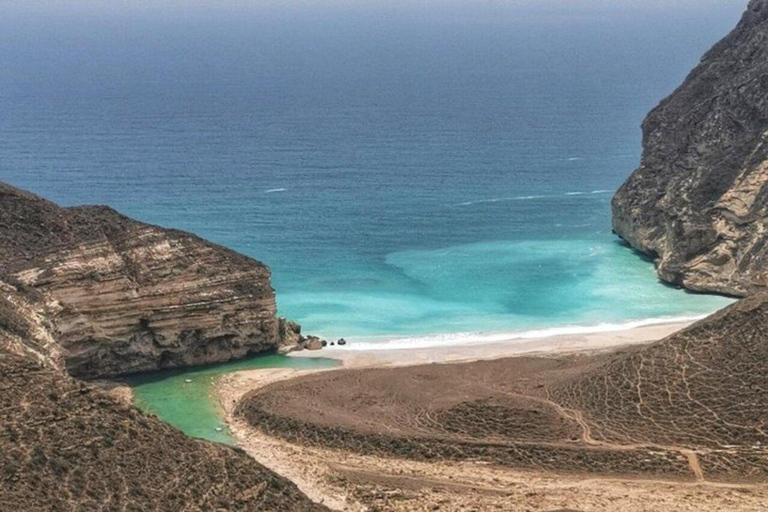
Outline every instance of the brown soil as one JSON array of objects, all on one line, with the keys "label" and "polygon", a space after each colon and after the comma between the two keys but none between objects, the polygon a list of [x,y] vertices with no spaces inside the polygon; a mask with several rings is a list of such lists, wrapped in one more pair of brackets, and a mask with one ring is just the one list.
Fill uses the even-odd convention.
[{"label": "brown soil", "polygon": [[452,365],[434,365],[389,369],[373,369],[330,372],[274,385],[245,399],[237,412],[266,433],[294,443],[353,451],[365,455],[393,456],[422,461],[479,461],[514,468],[632,476],[653,475],[672,479],[691,480],[695,477],[687,458],[680,450],[654,446],[628,446],[592,443],[584,438],[584,428],[579,417],[548,398],[548,389],[555,383],[564,382],[604,361],[603,357],[520,358]]},{"label": "brown soil", "polygon": [[78,382],[28,359],[0,351],[0,509],[7,511],[161,510],[166,511],[227,510],[311,511],[326,509],[313,503],[290,482],[257,463],[240,450],[191,439],[159,420],[146,416],[124,402],[86,384]]},{"label": "brown soil", "polygon": [[527,357],[460,364],[353,370],[325,373],[274,385],[245,397],[236,412],[266,433],[296,443],[354,451],[361,454],[394,456],[417,460],[481,461],[502,466],[564,472],[730,482],[768,482],[768,390],[765,377],[768,373],[768,296],[745,300],[656,344],[606,355],[535,358]]},{"label": "brown soil", "polygon": [[[591,481],[599,479],[669,487],[677,491],[692,485],[699,497],[706,488],[731,489],[740,494],[731,504],[696,498],[697,510],[760,510],[768,501],[768,391],[766,387],[768,368],[768,296],[749,298],[664,340],[645,347],[626,349],[612,354],[550,357],[525,357],[457,364],[437,364],[396,368],[354,369],[325,372],[271,384],[246,394],[234,413],[264,435],[320,453],[330,461],[328,477],[349,490],[354,500],[400,511],[393,496],[414,496],[437,485],[430,480],[435,471],[399,473],[390,469],[369,469],[367,463],[345,464],[352,455],[368,461],[403,460],[405,466],[426,463],[432,467],[485,467],[506,474],[523,471]],[[491,504],[477,510],[496,508],[503,487],[480,484],[476,476],[458,481],[442,483],[440,487],[454,499],[463,492]],[[409,504],[436,504],[435,500],[423,499]]]}]

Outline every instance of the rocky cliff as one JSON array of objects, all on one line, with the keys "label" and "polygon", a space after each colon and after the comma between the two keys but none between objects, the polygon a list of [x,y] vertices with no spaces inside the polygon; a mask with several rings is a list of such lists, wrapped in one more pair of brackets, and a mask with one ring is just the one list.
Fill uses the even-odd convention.
[{"label": "rocky cliff", "polygon": [[255,462],[241,450],[193,439],[155,418],[146,416],[117,396],[78,381],[65,374],[92,377],[223,360],[277,347],[282,342],[295,343],[298,326],[277,318],[269,271],[263,264],[188,234],[136,222],[106,207],[63,208],[23,191],[0,183],[0,473],[1,510],[263,510],[306,512],[327,509],[310,501],[295,485]]},{"label": "rocky cliff", "polygon": [[0,307],[8,314],[0,315],[15,339],[6,338],[6,348],[27,351],[55,366],[64,367],[73,375],[84,377],[110,376],[154,369],[216,362],[277,348],[281,343],[296,341],[292,324],[278,320],[269,269],[259,262],[184,232],[160,228],[132,220],[109,208],[97,206],[63,208],[27,192],[0,183]]},{"label": "rocky cliff", "polygon": [[738,26],[707,53],[681,86],[652,111],[643,123],[643,154],[640,166],[619,190],[613,200],[613,228],[616,233],[635,248],[656,258],[659,277],[664,280],[694,290],[744,296],[763,289],[768,283],[768,225],[768,59],[768,0],[752,0]]}]

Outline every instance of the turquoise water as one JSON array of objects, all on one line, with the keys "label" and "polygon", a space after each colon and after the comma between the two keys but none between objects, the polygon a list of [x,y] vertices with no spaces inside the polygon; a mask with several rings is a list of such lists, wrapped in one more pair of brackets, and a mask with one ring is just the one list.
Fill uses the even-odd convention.
[{"label": "turquoise water", "polygon": [[610,229],[610,196],[640,160],[640,122],[648,110],[676,87],[707,48],[736,24],[744,1],[651,2],[553,1],[526,2],[366,3],[356,6],[333,2],[272,4],[141,2],[126,4],[83,2],[44,3],[33,1],[0,4],[0,178],[65,204],[104,203],[145,221],[189,230],[269,263],[281,313],[304,324],[305,331],[367,343],[397,338],[415,345],[468,339],[463,333],[509,332],[567,326],[592,326],[707,314],[728,302],[723,298],[688,294],[657,283],[652,264],[618,244]]},{"label": "turquoise water", "polygon": [[133,389],[136,404],[140,409],[153,414],[191,436],[233,445],[234,440],[223,420],[223,416],[214,393],[214,383],[221,375],[235,371],[264,368],[287,368],[306,369],[329,368],[338,364],[333,360],[321,358],[293,358],[277,355],[251,357],[234,362],[202,367],[163,371],[139,375],[126,379]]}]

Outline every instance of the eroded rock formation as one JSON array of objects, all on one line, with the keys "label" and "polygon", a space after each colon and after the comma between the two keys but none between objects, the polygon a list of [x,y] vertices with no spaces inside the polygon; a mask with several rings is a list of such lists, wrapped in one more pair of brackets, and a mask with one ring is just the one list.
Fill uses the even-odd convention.
[{"label": "eroded rock formation", "polygon": [[293,343],[295,324],[278,320],[269,269],[259,262],[185,232],[160,228],[130,219],[109,208],[98,206],[64,208],[11,186],[0,184],[0,279],[3,283],[0,304],[17,315],[1,315],[19,336],[15,349],[22,347],[54,365],[65,367],[73,375],[84,377],[108,376],[148,370],[223,361],[276,348],[284,342]]},{"label": "eroded rock formation", "polygon": [[619,190],[613,200],[613,228],[616,233],[634,247],[656,258],[659,276],[664,280],[694,290],[744,296],[765,288],[768,283],[768,185],[768,32],[768,0],[751,0],[741,21],[731,33],[711,49],[678,89],[651,112],[643,124],[643,154],[640,166]]}]

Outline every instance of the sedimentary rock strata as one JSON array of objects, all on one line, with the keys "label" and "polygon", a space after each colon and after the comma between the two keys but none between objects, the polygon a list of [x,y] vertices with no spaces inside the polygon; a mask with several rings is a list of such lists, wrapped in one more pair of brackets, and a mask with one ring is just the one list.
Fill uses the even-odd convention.
[{"label": "sedimentary rock strata", "polygon": [[96,206],[65,208],[10,186],[0,184],[0,278],[16,291],[4,293],[4,301],[32,297],[36,309],[44,317],[57,346],[48,342],[40,354],[66,367],[71,374],[84,377],[108,376],[155,369],[222,361],[272,349],[295,338],[294,324],[277,319],[274,292],[271,286],[269,269],[261,263],[223,247],[209,243],[191,234],[137,222],[107,207]]},{"label": "sedimentary rock strata", "polygon": [[613,200],[613,227],[616,233],[635,248],[656,258],[659,276],[666,281],[697,291],[707,291],[743,296],[764,289],[768,280],[768,107],[768,0],[751,0],[741,21],[731,33],[711,49],[678,89],[651,112],[643,123],[643,154],[640,166],[619,190]]}]

